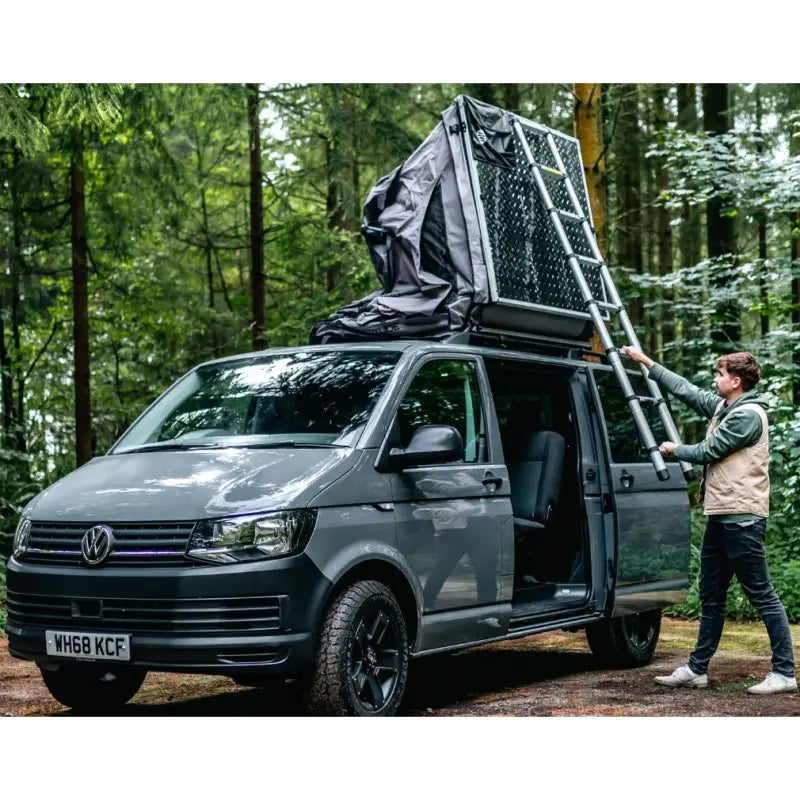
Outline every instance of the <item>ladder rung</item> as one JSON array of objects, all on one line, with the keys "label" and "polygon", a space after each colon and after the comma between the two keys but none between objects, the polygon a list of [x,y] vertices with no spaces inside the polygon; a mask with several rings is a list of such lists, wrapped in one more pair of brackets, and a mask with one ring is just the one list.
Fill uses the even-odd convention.
[{"label": "ladder rung", "polygon": [[649,396],[638,396],[637,394],[636,398],[641,405],[650,405],[657,406],[664,402],[663,398],[656,398]]},{"label": "ladder rung", "polygon": [[559,216],[563,218],[578,222],[583,222],[585,218],[582,214],[576,214],[573,212],[562,209],[558,208],[554,209]]},{"label": "ladder rung", "polygon": [[574,254],[577,259],[581,262],[589,265],[598,266],[602,264],[603,262],[593,257],[578,254]]},{"label": "ladder rung", "polygon": [[546,174],[560,179],[564,179],[564,173],[557,169],[553,167],[539,163],[540,164],[535,165]]},{"label": "ladder rung", "polygon": [[598,308],[616,313],[618,313],[622,310],[623,306],[603,301],[595,301]]}]

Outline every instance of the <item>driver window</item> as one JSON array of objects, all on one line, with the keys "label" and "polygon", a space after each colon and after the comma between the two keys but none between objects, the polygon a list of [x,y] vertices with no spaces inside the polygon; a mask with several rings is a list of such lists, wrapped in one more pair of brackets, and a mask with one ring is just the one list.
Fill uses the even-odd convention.
[{"label": "driver window", "polygon": [[413,380],[397,413],[397,419],[403,448],[409,445],[413,432],[421,426],[435,424],[454,426],[460,433],[465,446],[464,463],[482,463],[487,461],[485,423],[477,372],[477,364],[471,361],[435,360],[423,365]]}]

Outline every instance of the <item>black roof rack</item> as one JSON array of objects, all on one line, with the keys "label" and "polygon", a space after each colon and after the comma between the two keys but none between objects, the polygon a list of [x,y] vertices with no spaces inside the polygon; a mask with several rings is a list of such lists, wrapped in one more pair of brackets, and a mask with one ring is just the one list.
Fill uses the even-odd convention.
[{"label": "black roof rack", "polygon": [[510,349],[544,355],[549,355],[581,360],[586,356],[595,356],[605,363],[606,359],[605,353],[593,351],[589,344],[568,339],[500,330],[491,328],[479,327],[472,331],[455,333],[445,338],[445,343],[462,344]]}]

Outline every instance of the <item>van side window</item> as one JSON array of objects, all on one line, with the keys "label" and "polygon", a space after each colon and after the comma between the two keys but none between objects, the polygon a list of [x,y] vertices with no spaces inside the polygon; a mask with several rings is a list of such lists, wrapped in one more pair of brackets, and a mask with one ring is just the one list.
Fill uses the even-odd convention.
[{"label": "van side window", "polygon": [[413,380],[397,413],[397,419],[403,448],[407,446],[415,430],[423,425],[444,424],[453,426],[460,432],[465,444],[465,463],[479,463],[487,461],[484,413],[475,361],[435,360],[423,365]]},{"label": "van side window", "polygon": [[[612,462],[620,463],[649,462],[649,457],[638,435],[635,424],[618,381],[612,371],[593,370],[594,375],[604,412]],[[652,405],[643,405],[642,409],[647,419],[657,444],[668,439],[656,407]],[[627,374],[634,392],[641,397],[649,395],[643,376]]]}]

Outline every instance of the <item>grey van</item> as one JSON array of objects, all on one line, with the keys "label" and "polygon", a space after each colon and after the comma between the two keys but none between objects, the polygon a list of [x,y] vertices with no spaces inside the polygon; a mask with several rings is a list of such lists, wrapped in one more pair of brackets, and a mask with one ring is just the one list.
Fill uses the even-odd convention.
[{"label": "grey van", "polygon": [[[301,681],[309,705],[325,714],[394,715],[402,705],[410,659],[555,629],[585,630],[593,653],[612,664],[632,666],[648,664],[658,641],[662,607],[686,597],[690,538],[687,484],[677,461],[668,462],[669,480],[657,479],[610,366],[584,358],[585,352],[534,341],[515,345],[488,335],[443,341],[385,341],[276,349],[204,363],[185,375],[147,409],[111,449],[45,490],[26,506],[17,531],[7,575],[8,643],[12,656],[35,661],[52,696],[79,712],[111,711],[133,697],[148,671],[224,674],[247,686],[291,678]],[[658,416],[649,410],[654,435],[663,435]],[[631,384],[644,380],[630,371]]]}]

